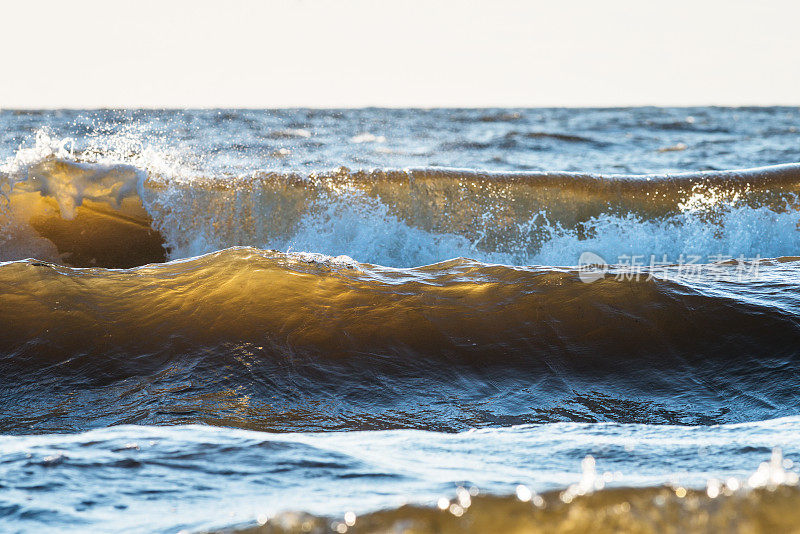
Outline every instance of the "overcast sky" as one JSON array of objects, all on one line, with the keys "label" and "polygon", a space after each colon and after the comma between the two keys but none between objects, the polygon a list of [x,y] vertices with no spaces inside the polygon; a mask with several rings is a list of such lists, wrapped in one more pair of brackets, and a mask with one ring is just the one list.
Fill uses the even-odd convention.
[{"label": "overcast sky", "polygon": [[523,1],[281,0],[269,1],[143,0],[132,2],[97,0],[44,1],[19,0],[0,4],[0,73],[0,107],[236,107],[485,106],[740,105],[800,104],[800,3],[796,0],[689,0]]}]

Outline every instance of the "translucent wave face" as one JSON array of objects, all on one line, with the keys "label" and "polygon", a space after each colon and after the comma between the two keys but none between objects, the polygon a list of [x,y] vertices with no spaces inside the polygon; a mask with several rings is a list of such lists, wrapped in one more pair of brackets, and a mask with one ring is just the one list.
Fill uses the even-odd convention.
[{"label": "translucent wave face", "polygon": [[[4,428],[52,428],[49,414],[61,412],[55,425],[73,421],[80,425],[135,421],[148,424],[214,420],[218,424],[270,430],[307,429],[432,428],[455,431],[480,426],[576,420],[692,424],[754,420],[796,413],[796,390],[800,273],[798,259],[766,262],[754,279],[739,279],[734,263],[695,277],[647,276],[629,279],[621,268],[610,268],[606,276],[587,284],[575,269],[548,267],[509,267],[459,259],[409,270],[370,266],[344,258],[234,248],[195,258],[124,270],[78,269],[31,260],[0,264],[0,348],[8,396],[28,402],[29,410],[0,418]],[[124,404],[108,392],[118,387],[134,389]],[[204,384],[201,389],[183,386],[188,383]]]}]

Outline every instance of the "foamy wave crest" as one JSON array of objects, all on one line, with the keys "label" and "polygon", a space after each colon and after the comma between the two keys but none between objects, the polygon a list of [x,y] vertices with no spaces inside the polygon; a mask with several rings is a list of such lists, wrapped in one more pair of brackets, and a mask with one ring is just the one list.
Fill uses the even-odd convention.
[{"label": "foamy wave crest", "polygon": [[628,256],[659,257],[676,263],[681,256],[718,257],[774,257],[796,255],[800,249],[798,224],[800,165],[794,164],[747,170],[652,176],[608,176],[562,173],[493,173],[453,169],[425,169],[353,171],[344,168],[332,172],[308,174],[261,172],[245,175],[204,174],[182,166],[147,147],[72,151],[70,140],[56,140],[40,132],[34,147],[21,149],[0,170],[4,208],[0,218],[0,261],[32,257],[79,266],[129,267],[140,264],[194,256],[234,246],[347,255],[364,262],[405,268],[465,256],[490,263],[576,265],[582,252],[592,251],[611,263]]}]

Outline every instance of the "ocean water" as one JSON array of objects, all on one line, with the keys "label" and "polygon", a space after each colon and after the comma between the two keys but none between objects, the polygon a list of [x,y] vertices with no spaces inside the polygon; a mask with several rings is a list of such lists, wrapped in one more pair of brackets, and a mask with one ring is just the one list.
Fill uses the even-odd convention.
[{"label": "ocean water", "polygon": [[800,374],[800,108],[636,108],[632,109],[488,109],[0,111],[0,530],[11,532],[719,532],[800,532]]}]

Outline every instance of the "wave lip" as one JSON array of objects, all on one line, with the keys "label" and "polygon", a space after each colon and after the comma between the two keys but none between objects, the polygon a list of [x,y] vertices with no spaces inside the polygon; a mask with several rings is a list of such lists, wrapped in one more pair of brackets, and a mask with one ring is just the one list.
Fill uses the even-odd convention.
[{"label": "wave lip", "polygon": [[152,220],[143,202],[145,185],[148,175],[146,170],[123,162],[97,163],[79,161],[61,144],[43,135],[37,138],[37,146],[31,149],[23,149],[0,169],[0,202],[5,204],[0,214],[0,261],[23,259],[29,257],[77,266],[123,268],[166,260],[166,252],[162,235],[151,226]]}]

